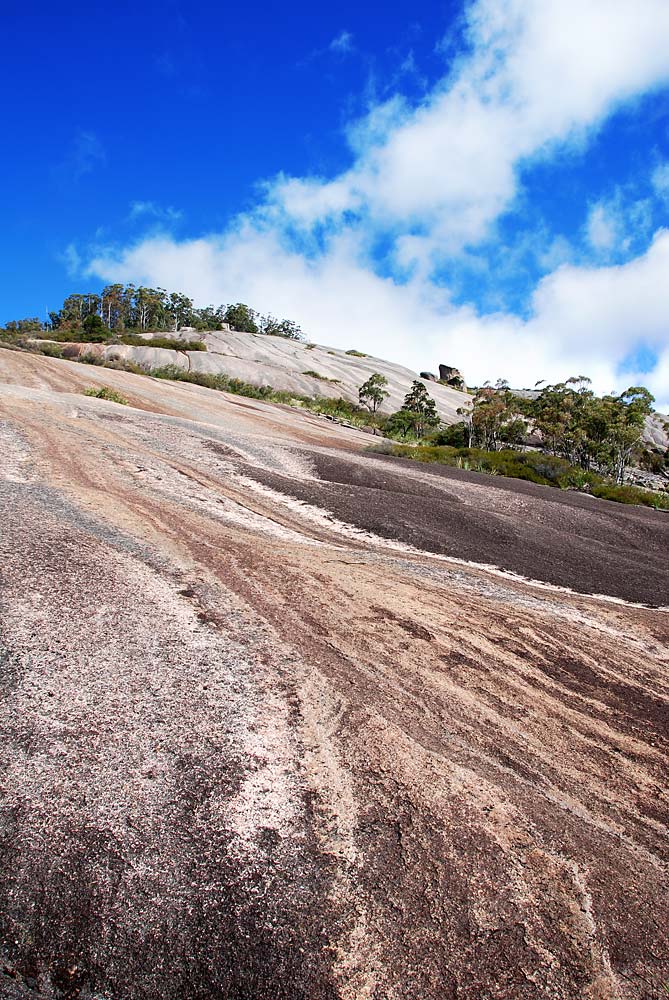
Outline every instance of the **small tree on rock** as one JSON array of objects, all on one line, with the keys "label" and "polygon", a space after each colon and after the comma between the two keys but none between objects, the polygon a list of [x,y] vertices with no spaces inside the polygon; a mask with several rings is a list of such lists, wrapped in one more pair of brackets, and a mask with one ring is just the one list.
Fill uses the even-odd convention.
[{"label": "small tree on rock", "polygon": [[266,316],[257,317],[259,332],[268,336],[275,336],[298,341],[303,339],[303,334],[301,329],[298,324],[291,320],[285,319],[279,320],[270,314]]},{"label": "small tree on rock", "polygon": [[385,421],[383,427],[384,435],[406,439],[415,433],[415,426],[417,415],[407,410],[401,409],[391,414]]},{"label": "small tree on rock", "polygon": [[389,397],[389,392],[385,390],[389,380],[384,376],[378,373],[373,373],[365,383],[359,387],[358,394],[360,403],[365,406],[374,414],[385,398]]},{"label": "small tree on rock", "polygon": [[412,414],[414,431],[417,437],[422,437],[427,430],[437,426],[440,422],[434,399],[430,396],[424,384],[416,379],[412,384],[410,392],[406,395],[401,410]]}]

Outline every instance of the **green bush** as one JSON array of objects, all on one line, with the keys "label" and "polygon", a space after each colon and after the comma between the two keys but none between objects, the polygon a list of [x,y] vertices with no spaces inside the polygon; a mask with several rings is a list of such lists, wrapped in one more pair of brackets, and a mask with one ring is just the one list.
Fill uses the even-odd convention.
[{"label": "green bush", "polygon": [[50,339],[63,343],[107,343],[112,337],[112,332],[97,314],[89,314],[82,324],[78,321],[70,321],[50,331]]},{"label": "green bush", "polygon": [[643,448],[639,456],[639,467],[655,474],[662,474],[669,463],[669,450],[665,452],[654,449]]},{"label": "green bush", "polygon": [[425,462],[436,462],[455,467],[465,467],[464,462],[468,463],[468,468],[533,482],[538,484],[567,487],[573,485],[570,481],[571,475],[577,472],[582,475],[582,470],[576,470],[565,460],[536,451],[520,452],[509,449],[498,451],[487,451],[479,448],[427,445],[396,445],[391,449],[390,454]]},{"label": "green bush", "polygon": [[355,349],[350,349],[345,352],[346,355],[358,357],[363,358],[369,357],[369,355],[363,352],[361,352]]},{"label": "green bush", "polygon": [[669,495],[665,495],[630,485],[618,485],[610,483],[601,483],[594,486],[591,491],[593,496],[621,503],[647,506],[662,510],[669,510]]},{"label": "green bush", "polygon": [[460,448],[467,446],[467,431],[464,422],[457,422],[427,436],[426,440],[432,445],[441,446],[445,445]]},{"label": "green bush", "polygon": [[167,365],[157,368],[149,369],[148,374],[155,378],[185,382],[220,391],[224,391],[259,399],[266,399],[272,395],[273,391],[272,386],[257,387],[238,379],[226,375],[222,373],[211,373],[188,371],[176,365]]},{"label": "green bush", "polygon": [[147,367],[125,359],[104,360],[104,367],[114,370],[119,370],[134,374],[147,376],[151,370]]},{"label": "green bush", "polygon": [[121,394],[106,385],[99,388],[91,387],[84,390],[83,394],[87,396],[114,402],[123,405],[128,405],[128,400]]},{"label": "green bush", "polygon": [[302,371],[303,375],[311,377],[316,379],[322,381],[338,384],[340,380],[336,379],[332,379],[325,376],[313,370]]},{"label": "green bush", "polygon": [[[113,334],[102,322],[98,316],[89,316],[82,326],[65,327],[54,330],[51,334],[51,339],[63,343],[120,343],[128,346],[161,348],[182,351],[207,351],[206,342],[199,340],[183,340],[176,337],[160,336],[145,338],[136,333],[127,333]],[[95,324],[87,324],[90,319],[97,320]]]},{"label": "green bush", "polygon": [[39,353],[45,356],[54,358],[63,359],[63,348],[58,344],[45,342],[37,346]]},{"label": "green bush", "polygon": [[202,340],[191,340],[185,341],[175,337],[152,337],[149,339],[144,338],[135,334],[123,334],[119,339],[122,344],[130,346],[148,347],[174,350],[181,351],[207,351],[207,346]]},{"label": "green bush", "polygon": [[514,450],[488,451],[476,448],[428,445],[408,445],[396,444],[373,450],[395,457],[407,458],[416,461],[442,464],[459,468],[528,481],[540,485],[586,491],[597,497],[623,503],[648,506],[669,511],[669,496],[629,485],[619,486],[608,481],[598,474],[570,465],[566,460],[537,451],[518,452]]},{"label": "green bush", "polygon": [[111,336],[111,332],[105,324],[100,316],[95,313],[91,313],[83,320],[81,338],[83,342],[102,342],[106,340]]},{"label": "green bush", "polygon": [[284,390],[277,390],[270,386],[259,387],[221,373],[208,373],[188,371],[176,365],[169,365],[152,369],[146,373],[156,378],[186,382],[212,389],[286,405],[295,406],[332,417],[337,420],[344,421],[361,427],[374,424],[370,412],[342,397],[308,396]]}]

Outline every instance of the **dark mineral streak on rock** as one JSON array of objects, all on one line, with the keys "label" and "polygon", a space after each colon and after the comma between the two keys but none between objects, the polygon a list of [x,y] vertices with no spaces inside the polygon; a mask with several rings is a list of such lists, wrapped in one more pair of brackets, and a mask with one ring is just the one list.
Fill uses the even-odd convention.
[{"label": "dark mineral streak on rock", "polygon": [[[224,812],[258,764],[243,755],[234,734],[242,724],[229,689],[218,692],[231,703],[226,732],[215,712],[201,737],[194,741],[187,724],[197,727],[208,710],[196,687],[199,653],[169,626],[170,607],[157,614],[148,595],[134,592],[116,572],[115,551],[87,532],[89,519],[76,531],[76,510],[69,510],[67,539],[63,538],[47,511],[27,504],[10,512],[16,524],[11,572],[7,573],[5,599],[32,601],[47,628],[29,653],[18,648],[26,638],[20,623],[9,622],[3,659],[5,690],[10,699],[1,729],[4,763],[24,771],[25,785],[6,797],[0,812],[0,939],[3,944],[0,995],[9,997],[80,998],[209,1000],[213,998],[335,998],[331,974],[330,932],[339,917],[327,903],[330,861],[319,854],[305,802],[294,802],[301,815],[297,829],[286,834],[264,826],[251,831],[252,843],[241,843]],[[112,644],[120,631],[135,663],[128,664],[124,651],[107,661],[100,634],[75,605],[85,590],[93,620],[101,604],[113,609]],[[104,743],[118,740],[117,726],[130,760],[116,757],[118,796],[96,806],[112,764]],[[253,677],[242,677],[249,667],[241,658],[232,662],[228,682],[240,681],[252,697]],[[156,708],[140,701],[138,686],[155,686]],[[98,700],[111,713],[72,707],[81,698]],[[38,709],[40,682],[53,705]],[[134,622],[136,614],[148,617],[148,633]],[[164,694],[173,684],[180,694],[175,703]],[[22,706],[23,718],[15,720],[12,699]],[[176,711],[186,724],[169,719]]]},{"label": "dark mineral streak on rock", "polygon": [[[295,409],[71,362],[0,350],[0,626],[0,998],[16,1000],[659,1000],[669,984],[668,816],[669,594],[669,519],[657,513],[503,479],[370,455],[363,435]],[[130,401],[126,407],[81,395],[90,384],[111,386]]]}]

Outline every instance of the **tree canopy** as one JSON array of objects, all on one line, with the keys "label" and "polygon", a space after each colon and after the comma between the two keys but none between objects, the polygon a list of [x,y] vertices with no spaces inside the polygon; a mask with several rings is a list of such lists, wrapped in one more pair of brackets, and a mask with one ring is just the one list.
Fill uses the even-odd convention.
[{"label": "tree canopy", "polygon": [[520,447],[532,435],[543,450],[587,471],[595,468],[611,476],[620,484],[624,481],[626,469],[640,449],[645,419],[652,412],[653,396],[645,387],[633,386],[618,394],[613,393],[600,397],[596,396],[587,377],[579,375],[560,383],[544,385],[536,394],[520,395],[510,390],[507,383],[499,381],[493,386],[485,385],[476,391],[471,408],[459,410],[463,417],[462,423],[442,433],[443,444],[464,434],[468,445],[494,451],[504,447]]},{"label": "tree canopy", "polygon": [[[43,322],[36,317],[12,321],[5,325],[6,333],[17,336],[34,335],[42,331],[82,331],[85,340],[105,339],[104,334],[119,334],[125,332],[177,331],[187,326],[199,331],[220,330],[226,324],[235,330],[301,340],[303,333],[294,321],[261,314],[244,303],[214,306],[196,307],[190,297],[180,292],[170,292],[165,289],[116,283],[108,285],[100,292],[74,293],[67,296],[60,309],[49,312],[47,320]],[[96,318],[86,326],[89,317]]]},{"label": "tree canopy", "polygon": [[[422,437],[426,431],[435,427],[440,423],[435,401],[429,394],[424,383],[419,380],[413,380],[411,388],[404,400],[399,412],[403,414],[399,419],[400,424],[408,422],[412,427],[417,437]],[[409,417],[404,416],[406,413]]]},{"label": "tree canopy", "polygon": [[389,393],[385,388],[388,383],[388,379],[384,376],[378,373],[373,373],[368,380],[361,385],[358,390],[358,395],[360,403],[365,406],[374,414],[385,398],[389,397]]}]

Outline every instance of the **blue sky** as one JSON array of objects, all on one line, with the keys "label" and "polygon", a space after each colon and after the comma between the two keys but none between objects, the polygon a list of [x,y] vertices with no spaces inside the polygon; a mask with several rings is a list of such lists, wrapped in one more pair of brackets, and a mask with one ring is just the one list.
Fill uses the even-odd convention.
[{"label": "blue sky", "polygon": [[663,402],[669,399],[669,11],[667,0],[499,0],[389,5],[381,16],[368,5],[115,4],[18,5],[4,4],[5,155],[1,158],[4,277],[0,321],[55,308],[69,291],[100,288],[107,280],[133,280],[190,292],[200,304],[243,299],[256,307],[298,320],[313,340],[368,350],[419,368],[456,363],[472,381],[505,376],[516,384],[586,372],[603,391],[642,378]]}]

